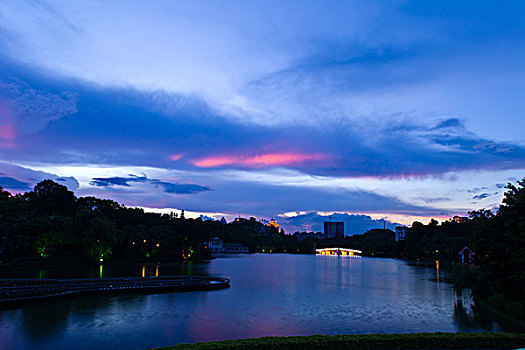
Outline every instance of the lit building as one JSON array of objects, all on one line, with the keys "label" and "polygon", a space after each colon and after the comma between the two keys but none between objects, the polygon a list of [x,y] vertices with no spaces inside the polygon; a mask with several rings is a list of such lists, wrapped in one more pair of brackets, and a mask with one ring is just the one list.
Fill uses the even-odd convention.
[{"label": "lit building", "polygon": [[267,225],[267,226],[274,227],[278,230],[279,230],[279,225],[276,221],[274,217],[272,217],[272,218]]},{"label": "lit building", "polygon": [[223,251],[229,253],[247,253],[249,252],[249,248],[242,245],[243,244],[237,243],[224,243]]},{"label": "lit building", "polygon": [[407,228],[406,226],[396,226],[395,231],[395,241],[405,240],[406,236],[406,232]]},{"label": "lit building", "polygon": [[224,243],[222,239],[217,238],[213,238],[207,242],[207,247],[211,253],[249,253],[249,248],[244,246],[239,243]]},{"label": "lit building", "polygon": [[224,250],[223,240],[222,240],[218,238],[213,238],[212,240],[208,242],[208,248],[210,251],[211,252],[223,252]]},{"label": "lit building", "polygon": [[332,222],[330,221],[326,222],[325,220],[324,225],[324,238],[328,238],[343,237],[344,235],[344,222]]},{"label": "lit building", "polygon": [[459,252],[460,256],[461,254],[462,264],[467,264],[470,265],[471,263],[472,265],[474,252],[471,250],[466,246]]}]

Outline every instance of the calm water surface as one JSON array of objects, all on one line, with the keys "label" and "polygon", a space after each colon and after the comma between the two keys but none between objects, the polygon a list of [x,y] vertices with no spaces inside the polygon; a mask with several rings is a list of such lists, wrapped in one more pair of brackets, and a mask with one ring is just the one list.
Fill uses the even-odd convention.
[{"label": "calm water surface", "polygon": [[[124,275],[168,275],[179,274],[218,275],[231,278],[231,288],[217,291],[148,295],[106,296],[83,297],[27,306],[19,309],[0,311],[0,349],[145,349],[179,343],[263,336],[362,333],[489,331],[499,330],[497,325],[489,321],[472,320],[470,309],[458,306],[469,302],[457,297],[449,284],[436,282],[436,269],[412,266],[402,260],[301,255],[258,255],[238,255],[214,260],[207,264],[161,265],[104,267],[104,277]],[[44,278],[67,277],[96,277],[100,272],[98,268],[84,269],[57,270],[1,271],[0,276],[5,278],[13,274]]]}]

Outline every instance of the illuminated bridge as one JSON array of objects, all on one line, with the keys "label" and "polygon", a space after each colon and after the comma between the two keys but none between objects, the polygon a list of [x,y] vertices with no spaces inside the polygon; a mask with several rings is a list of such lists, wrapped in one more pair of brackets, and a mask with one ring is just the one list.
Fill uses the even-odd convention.
[{"label": "illuminated bridge", "polygon": [[321,249],[316,249],[316,253],[320,255],[336,255],[349,256],[353,256],[357,254],[361,254],[363,252],[359,250],[358,250],[343,248],[323,248]]}]

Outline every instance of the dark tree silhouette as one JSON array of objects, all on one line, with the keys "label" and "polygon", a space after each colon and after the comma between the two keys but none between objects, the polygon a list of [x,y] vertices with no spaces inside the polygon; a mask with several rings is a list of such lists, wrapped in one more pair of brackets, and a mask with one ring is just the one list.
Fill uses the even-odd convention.
[{"label": "dark tree silhouette", "polygon": [[61,185],[51,180],[44,180],[36,185],[32,191],[25,194],[24,198],[28,203],[31,210],[38,214],[59,215],[68,215],[73,214],[76,210],[76,198],[73,192],[69,191],[66,186]]}]

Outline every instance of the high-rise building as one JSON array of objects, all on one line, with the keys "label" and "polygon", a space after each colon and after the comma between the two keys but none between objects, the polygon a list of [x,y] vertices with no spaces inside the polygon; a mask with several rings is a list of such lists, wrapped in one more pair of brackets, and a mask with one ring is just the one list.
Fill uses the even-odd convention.
[{"label": "high-rise building", "polygon": [[344,222],[334,222],[330,221],[326,222],[325,220],[324,225],[324,238],[328,238],[343,237],[344,235]]},{"label": "high-rise building", "polygon": [[406,236],[406,232],[407,228],[406,226],[396,226],[395,229],[395,241],[405,240]]}]

